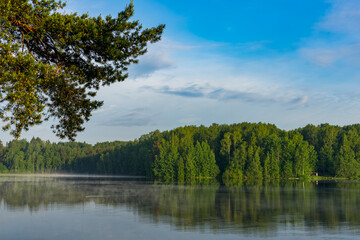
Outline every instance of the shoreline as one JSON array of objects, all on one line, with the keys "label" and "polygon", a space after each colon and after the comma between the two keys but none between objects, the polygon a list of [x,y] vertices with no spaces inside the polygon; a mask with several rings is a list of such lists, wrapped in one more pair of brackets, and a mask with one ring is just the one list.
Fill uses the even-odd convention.
[{"label": "shoreline", "polygon": [[143,179],[147,178],[144,176],[140,176],[120,175],[109,175],[89,174],[79,174],[53,173],[18,173],[20,174],[14,173],[2,173],[1,172],[0,177],[43,177],[56,178],[54,177],[63,178],[117,178],[121,179],[126,178]]}]

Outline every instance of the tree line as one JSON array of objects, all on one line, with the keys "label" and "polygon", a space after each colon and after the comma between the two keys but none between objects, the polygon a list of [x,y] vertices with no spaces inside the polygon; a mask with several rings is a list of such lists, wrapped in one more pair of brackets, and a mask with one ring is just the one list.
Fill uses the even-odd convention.
[{"label": "tree line", "polygon": [[4,144],[0,142],[0,172],[27,173],[55,172],[127,175],[138,175],[152,177],[167,181],[191,181],[198,179],[222,178],[226,182],[233,183],[245,180],[283,179],[308,177],[316,172],[323,176],[350,178],[360,178],[360,124],[341,127],[327,124],[322,124],[318,126],[308,125],[303,128],[287,131],[279,129],[274,124],[254,123],[240,123],[229,125],[213,124],[209,127],[201,126],[187,126],[161,132],[157,130],[144,135],[133,141],[119,141],[98,143],[94,145],[75,142],[65,142],[53,143],[36,138],[29,140],[14,140]]}]

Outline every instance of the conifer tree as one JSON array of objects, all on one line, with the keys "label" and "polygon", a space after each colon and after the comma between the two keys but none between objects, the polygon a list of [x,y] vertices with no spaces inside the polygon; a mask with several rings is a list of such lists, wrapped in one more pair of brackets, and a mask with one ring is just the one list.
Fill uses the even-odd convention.
[{"label": "conifer tree", "polygon": [[293,165],[291,161],[290,160],[286,160],[284,163],[282,171],[282,177],[285,179],[292,178],[293,176]]},{"label": "conifer tree", "polygon": [[270,166],[270,175],[272,179],[276,179],[280,178],[280,165],[279,167],[280,161],[280,149],[276,149],[275,151],[273,150],[271,151]]},{"label": "conifer tree", "polygon": [[217,165],[216,166],[216,161],[215,156],[208,143],[206,142],[202,142],[201,147],[202,147],[203,157],[203,176],[206,177],[214,178],[218,175],[219,171],[219,169]]},{"label": "conifer tree", "polygon": [[264,179],[270,179],[271,177],[271,166],[270,155],[268,152],[267,154],[264,161],[263,171],[264,171],[263,175]]},{"label": "conifer tree", "polygon": [[246,143],[242,143],[239,147],[234,150],[233,155],[231,159],[230,166],[226,170],[223,175],[223,179],[227,181],[242,181],[242,180],[244,173],[244,168],[246,161],[247,157],[246,148]]},{"label": "conifer tree", "polygon": [[192,179],[196,177],[196,165],[194,157],[194,147],[192,143],[191,143],[187,149],[186,155],[185,158],[185,178],[188,179]]},{"label": "conifer tree", "polygon": [[354,152],[351,148],[350,142],[348,141],[347,136],[348,135],[344,134],[341,147],[336,157],[337,162],[337,166],[336,175],[341,177],[358,178],[360,174],[360,166],[359,162],[356,161]]},{"label": "conifer tree", "polygon": [[75,13],[61,13],[66,4],[58,0],[0,0],[0,118],[7,123],[3,130],[11,130],[12,135],[19,137],[22,131],[51,118],[57,119],[58,123],[53,126],[53,130],[58,137],[73,140],[79,131],[83,130],[83,123],[89,119],[93,111],[101,106],[102,102],[94,99],[97,90],[102,86],[125,80],[128,76],[127,71],[129,65],[138,61],[138,57],[146,53],[147,44],[159,41],[165,25],[143,30],[140,22],[129,20],[134,13],[132,2],[114,18],[110,16],[104,17],[91,17],[87,14],[79,15]]},{"label": "conifer tree", "polygon": [[220,143],[221,143],[221,152],[225,157],[226,155],[227,160],[228,160],[227,164],[230,165],[231,148],[232,143],[231,138],[231,133],[227,132],[228,133],[225,133],[223,138]]},{"label": "conifer tree", "polygon": [[[249,179],[262,179],[262,167],[261,165],[259,153],[260,153],[260,149],[259,147],[255,147],[254,149],[249,152],[248,161],[249,161],[247,170],[246,171],[246,177]],[[254,154],[249,154],[252,152]]]},{"label": "conifer tree", "polygon": [[184,165],[183,158],[180,156],[177,167],[177,180],[180,182],[184,182],[185,175],[184,170]]}]

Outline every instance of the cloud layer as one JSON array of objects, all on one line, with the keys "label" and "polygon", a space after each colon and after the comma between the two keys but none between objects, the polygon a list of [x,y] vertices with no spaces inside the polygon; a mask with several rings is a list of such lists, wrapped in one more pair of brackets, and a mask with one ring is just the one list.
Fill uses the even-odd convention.
[{"label": "cloud layer", "polygon": [[[278,43],[265,39],[256,39],[246,42],[218,42],[213,39],[202,39],[188,29],[187,17],[174,14],[159,3],[151,10],[151,1],[146,1],[142,7],[147,13],[147,18],[169,22],[162,41],[150,46],[147,54],[140,58],[140,63],[129,68],[129,79],[100,90],[97,99],[106,101],[104,107],[95,112],[84,133],[79,136],[78,140],[94,143],[101,140],[129,140],[156,129],[164,130],[187,124],[231,123],[244,121],[273,123],[282,128],[291,129],[301,127],[309,123],[317,124],[324,122],[343,125],[360,121],[360,27],[360,2],[356,0],[330,0],[330,6],[323,16],[318,16],[318,22],[314,22],[307,35],[286,44],[293,47],[286,50],[274,48]],[[54,140],[50,131],[38,127],[25,136],[39,136]],[[81,6],[73,0],[69,6],[78,12]],[[166,19],[162,19],[162,12],[166,12]],[[109,1],[105,0],[104,5],[109,7]]]},{"label": "cloud layer", "polygon": [[204,86],[193,84],[192,85],[181,87],[171,87],[167,85],[162,87],[156,88],[149,86],[144,86],[143,88],[159,93],[168,95],[179,96],[189,98],[206,98],[215,100],[228,101],[259,102],[257,103],[263,102],[269,104],[275,103],[295,105],[299,106],[300,105],[304,106],[308,101],[309,97],[305,95],[298,95],[293,96],[286,94],[280,94],[279,96],[280,91],[273,92],[264,94],[263,89],[242,89],[236,90],[236,88],[230,89],[219,87],[212,86],[208,84]]}]

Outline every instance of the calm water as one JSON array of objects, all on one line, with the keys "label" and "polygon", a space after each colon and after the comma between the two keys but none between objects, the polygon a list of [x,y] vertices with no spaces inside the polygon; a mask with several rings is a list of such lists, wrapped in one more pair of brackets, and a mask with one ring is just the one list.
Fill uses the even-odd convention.
[{"label": "calm water", "polygon": [[341,239],[360,239],[360,182],[328,182],[310,183],[292,182],[233,187],[227,187],[216,184],[186,186],[157,184],[144,181],[118,178],[34,177],[0,177],[0,239],[40,240],[63,239],[85,240],[96,239],[198,239]]}]

